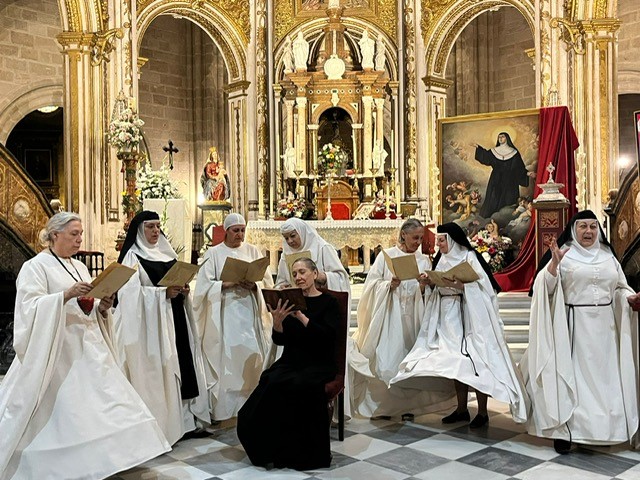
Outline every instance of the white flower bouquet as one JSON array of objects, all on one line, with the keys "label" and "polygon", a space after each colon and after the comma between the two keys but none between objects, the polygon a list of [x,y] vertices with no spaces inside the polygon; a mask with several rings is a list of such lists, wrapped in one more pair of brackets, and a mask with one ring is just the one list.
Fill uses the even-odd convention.
[{"label": "white flower bouquet", "polygon": [[318,171],[325,174],[330,172],[334,173],[342,169],[342,167],[346,165],[347,159],[347,154],[340,146],[329,143],[323,146],[318,154],[317,161]]},{"label": "white flower bouquet", "polygon": [[138,145],[142,140],[142,135],[141,128],[145,122],[139,118],[138,114],[129,109],[124,109],[109,125],[108,138],[108,142],[119,151],[130,150]]},{"label": "white flower bouquet", "polygon": [[140,200],[149,199],[167,199],[180,198],[181,196],[175,183],[170,178],[170,171],[164,162],[159,170],[153,170],[149,161],[146,161],[143,166],[138,172],[137,185],[140,192]]}]

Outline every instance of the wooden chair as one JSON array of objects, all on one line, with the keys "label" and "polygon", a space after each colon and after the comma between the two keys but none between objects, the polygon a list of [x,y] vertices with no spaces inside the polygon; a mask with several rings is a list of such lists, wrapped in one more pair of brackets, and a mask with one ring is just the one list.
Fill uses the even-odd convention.
[{"label": "wooden chair", "polygon": [[86,265],[89,272],[92,277],[95,277],[101,273],[104,269],[104,253],[95,251],[78,251],[73,257]]},{"label": "wooden chair", "polygon": [[[331,196],[332,212],[332,217],[336,220],[350,220],[359,203],[358,193],[346,182],[342,180],[337,180],[332,183],[330,192]],[[326,216],[328,199],[329,193],[326,185],[318,192],[317,201],[318,209],[317,216],[319,220],[323,220]]]},{"label": "wooden chair", "polygon": [[338,425],[338,437],[340,441],[344,441],[344,395],[346,360],[346,346],[349,324],[350,309],[349,300],[349,294],[345,292],[322,289],[322,291],[334,297],[338,301],[339,311],[339,318],[338,327],[335,340],[335,350],[337,370],[336,377],[325,385],[325,390],[329,403],[329,415],[332,419],[334,409],[337,407]]}]

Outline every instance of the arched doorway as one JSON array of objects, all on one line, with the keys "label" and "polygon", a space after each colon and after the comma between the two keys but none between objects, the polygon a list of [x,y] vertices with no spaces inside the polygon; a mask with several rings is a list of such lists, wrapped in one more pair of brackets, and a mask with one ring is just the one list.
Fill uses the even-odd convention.
[{"label": "arched doorway", "polygon": [[347,169],[353,169],[353,136],[352,119],[348,112],[341,108],[337,107],[333,107],[328,109],[321,114],[319,119],[318,136],[318,152],[325,145],[329,143],[340,146],[348,155],[348,160],[346,166]]}]

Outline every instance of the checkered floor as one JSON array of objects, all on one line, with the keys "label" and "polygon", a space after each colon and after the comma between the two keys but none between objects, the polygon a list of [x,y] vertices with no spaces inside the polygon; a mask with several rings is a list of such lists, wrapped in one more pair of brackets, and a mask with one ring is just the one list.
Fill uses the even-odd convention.
[{"label": "checkered floor", "polygon": [[[308,472],[299,472],[291,470],[267,470],[252,466],[240,445],[233,425],[214,430],[209,438],[192,439],[179,442],[171,452],[138,467],[110,478],[110,480],[175,479],[185,480],[320,479],[361,479],[374,480],[427,479],[442,480],[460,479],[487,480],[491,479],[554,480],[640,480],[640,451],[632,451],[627,444],[610,447],[575,447],[569,455],[556,455],[551,441],[527,435],[523,427],[513,422],[506,406],[490,399],[490,425],[486,428],[471,430],[465,425],[443,425],[440,420],[445,412],[418,417],[412,422],[354,419],[347,423],[344,442],[332,440],[333,461],[330,468]],[[471,405],[472,418],[476,409]]]}]

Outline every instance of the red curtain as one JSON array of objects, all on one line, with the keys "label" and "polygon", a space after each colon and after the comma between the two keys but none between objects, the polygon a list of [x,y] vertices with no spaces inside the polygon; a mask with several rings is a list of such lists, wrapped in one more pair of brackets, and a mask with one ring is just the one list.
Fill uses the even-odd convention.
[{"label": "red curtain", "polygon": [[[577,194],[574,155],[579,143],[572,125],[570,116],[567,106],[540,109],[539,124],[539,134],[540,142],[534,199],[543,191],[536,185],[547,181],[548,177],[547,166],[552,163],[555,167],[554,176],[555,181],[566,185],[560,190],[570,200],[569,213],[569,218],[577,212],[576,198]],[[537,267],[535,257],[535,227],[532,221],[519,254],[515,261],[507,268],[494,276],[504,291],[528,291]]]}]

